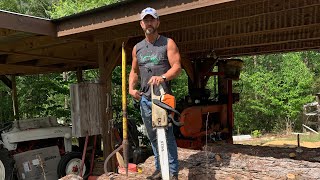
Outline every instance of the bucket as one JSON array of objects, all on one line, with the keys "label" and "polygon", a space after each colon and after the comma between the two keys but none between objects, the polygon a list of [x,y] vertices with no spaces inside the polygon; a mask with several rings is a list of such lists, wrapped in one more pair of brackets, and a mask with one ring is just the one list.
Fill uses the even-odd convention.
[{"label": "bucket", "polygon": [[[132,163],[129,163],[128,166],[128,172],[135,173],[137,172],[137,165]],[[126,174],[126,169],[124,167],[120,167],[119,165],[118,169],[118,173],[121,174]]]}]

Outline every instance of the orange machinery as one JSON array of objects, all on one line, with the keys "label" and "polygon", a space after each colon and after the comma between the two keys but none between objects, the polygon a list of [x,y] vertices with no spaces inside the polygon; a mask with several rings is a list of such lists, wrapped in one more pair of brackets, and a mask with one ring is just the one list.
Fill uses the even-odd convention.
[{"label": "orange machinery", "polygon": [[[181,127],[174,126],[174,131],[176,138],[178,147],[193,149],[200,149],[204,146],[206,142],[220,142],[233,143],[232,138],[232,133],[234,121],[232,105],[239,100],[239,93],[232,93],[232,81],[239,80],[240,71],[244,62],[238,59],[209,59],[207,60],[193,61],[193,81],[189,78],[188,86],[189,88],[189,94],[182,100],[177,103],[177,110],[181,112],[180,121],[184,125]],[[208,82],[213,82],[213,89],[207,90]],[[214,81],[209,81],[210,76]]]}]

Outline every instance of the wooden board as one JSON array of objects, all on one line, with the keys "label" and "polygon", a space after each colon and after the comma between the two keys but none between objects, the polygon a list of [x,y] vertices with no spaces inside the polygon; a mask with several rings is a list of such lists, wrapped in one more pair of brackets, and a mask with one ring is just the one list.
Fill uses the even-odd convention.
[{"label": "wooden board", "polygon": [[102,86],[97,83],[80,83],[71,85],[70,89],[71,103],[71,110],[72,128],[72,132],[73,136],[78,137],[84,137],[88,134],[89,136],[101,134],[101,126],[102,128],[101,121],[102,117],[101,116],[101,108],[102,103],[101,99],[102,93]]}]

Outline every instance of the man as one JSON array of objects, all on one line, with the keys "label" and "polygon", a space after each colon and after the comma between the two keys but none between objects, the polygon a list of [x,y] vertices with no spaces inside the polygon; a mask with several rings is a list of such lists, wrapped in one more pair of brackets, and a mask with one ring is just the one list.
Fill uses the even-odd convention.
[{"label": "man", "polygon": [[[129,77],[129,92],[131,96],[137,100],[140,100],[140,107],[142,119],[147,130],[147,134],[152,146],[153,152],[155,156],[155,161],[156,171],[147,179],[161,179],[161,175],[156,133],[152,126],[151,103],[151,90],[150,85],[154,86],[155,95],[160,95],[159,86],[161,84],[166,93],[171,94],[170,80],[174,79],[179,75],[181,71],[180,56],[178,48],[172,39],[159,35],[157,30],[160,24],[159,17],[155,9],[148,7],[141,12],[141,19],[140,24],[145,34],[145,39],[135,45],[132,52],[132,68]],[[169,158],[169,167],[171,179],[178,179],[178,163],[177,146],[173,132],[173,129],[171,125],[166,132],[167,138]],[[139,74],[140,76],[141,91],[136,90],[136,86],[138,82]]]}]

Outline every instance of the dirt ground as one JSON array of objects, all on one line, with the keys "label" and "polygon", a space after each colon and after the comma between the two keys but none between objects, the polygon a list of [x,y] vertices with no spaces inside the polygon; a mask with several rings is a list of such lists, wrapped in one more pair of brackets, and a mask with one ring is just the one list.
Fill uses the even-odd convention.
[{"label": "dirt ground", "polygon": [[[275,147],[283,147],[294,148],[298,146],[298,139],[296,134],[284,135],[286,134],[268,134],[258,138],[253,138],[249,140],[235,142],[235,144],[252,145],[266,146]],[[320,148],[320,134],[313,134],[308,133],[304,134],[300,134],[300,145],[301,147],[312,148]]]},{"label": "dirt ground", "polygon": [[[208,144],[208,149],[205,151],[191,150],[179,148],[178,150],[179,158],[179,179],[184,180],[195,180],[202,179],[207,180],[215,179],[220,180],[231,179],[229,180],[242,179],[247,180],[251,179],[286,180],[286,179],[313,180],[320,179],[320,158],[320,152],[319,148],[309,148],[301,147],[301,152],[296,152],[297,148],[285,147],[255,146],[257,145],[227,144]],[[154,157],[152,156],[143,163],[140,166],[142,170],[141,173],[129,173],[128,177],[124,175],[112,173],[108,175],[103,175],[98,178],[98,180],[128,180],[145,179],[155,170],[154,165]],[[289,156],[294,153],[294,157]]]},{"label": "dirt ground", "polygon": [[[179,148],[179,162],[180,166],[179,173],[179,179],[185,180],[202,179],[284,179],[290,179],[289,176],[295,179],[320,179],[320,135],[312,134],[300,134],[300,148],[297,148],[297,134],[288,135],[278,134],[268,134],[261,137],[243,141],[234,142],[234,144],[208,144],[207,152],[184,149]],[[112,173],[108,175],[101,175],[98,180],[107,180],[111,179],[120,180],[124,179],[129,180],[144,179],[154,171],[154,157],[150,157],[146,162],[139,165],[142,168],[141,173],[130,173],[128,177],[118,174]],[[103,163],[101,163],[98,169],[103,170]],[[101,170],[97,175],[98,176],[104,173]],[[96,170],[99,163],[95,163]]]},{"label": "dirt ground", "polygon": [[[320,135],[308,134],[300,135],[300,148],[297,148],[297,135],[281,135],[269,134],[261,137],[235,143],[234,145],[228,144],[208,144],[207,155],[206,151],[198,151],[179,148],[179,162],[180,166],[179,173],[179,179],[185,180],[202,179],[288,179],[292,176],[296,179],[320,179],[320,171],[318,171],[320,167]],[[146,162],[139,165],[142,169],[142,173],[132,173],[127,177],[123,175],[113,173],[109,175],[101,175],[98,180],[107,180],[111,179],[120,180],[127,180],[144,179],[154,171],[154,157],[150,157]]]}]

